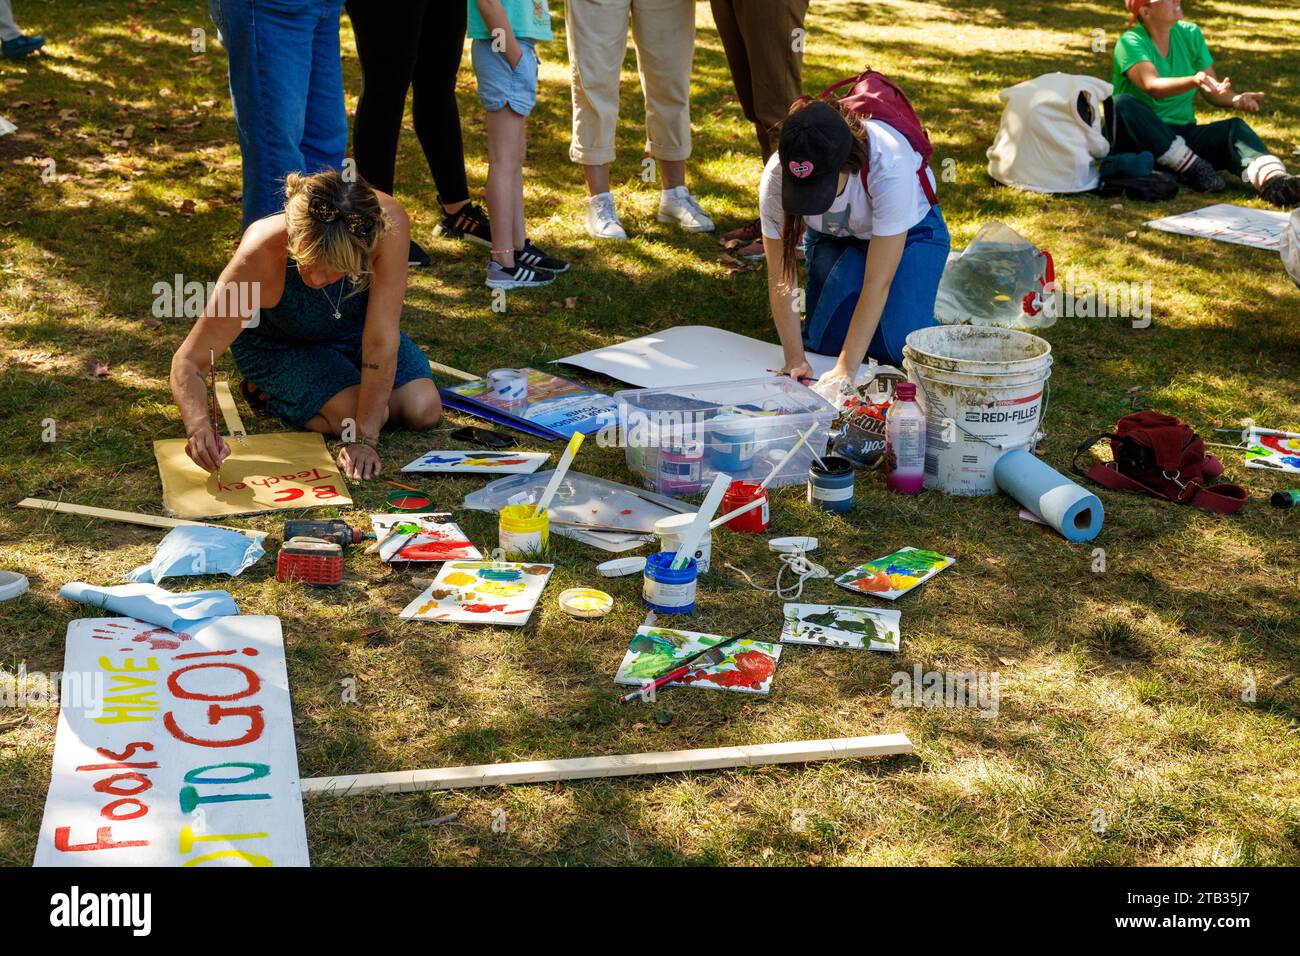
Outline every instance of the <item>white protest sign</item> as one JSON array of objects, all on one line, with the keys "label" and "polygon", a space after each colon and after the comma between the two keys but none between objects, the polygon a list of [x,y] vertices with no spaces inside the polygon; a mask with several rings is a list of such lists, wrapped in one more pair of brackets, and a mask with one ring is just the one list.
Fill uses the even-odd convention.
[{"label": "white protest sign", "polygon": [[124,617],[85,619],[69,623],[52,774],[34,862],[37,866],[309,866],[284,650],[279,619],[273,616],[228,616],[183,633]]}]

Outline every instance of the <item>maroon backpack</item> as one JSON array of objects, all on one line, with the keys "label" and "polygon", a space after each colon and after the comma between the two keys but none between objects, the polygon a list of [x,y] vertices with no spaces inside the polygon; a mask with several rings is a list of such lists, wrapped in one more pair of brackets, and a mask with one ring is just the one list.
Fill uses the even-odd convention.
[{"label": "maroon backpack", "polygon": [[[1075,473],[1109,489],[1151,494],[1156,497],[1214,512],[1232,514],[1244,507],[1248,492],[1239,485],[1224,483],[1211,486],[1205,483],[1222,475],[1224,468],[1214,455],[1206,454],[1203,439],[1178,418],[1149,410],[1123,416],[1117,423],[1117,432],[1093,435],[1076,449],[1072,469]],[[1109,439],[1114,461],[1109,463],[1094,462],[1085,473],[1078,466],[1078,458],[1102,439]]]},{"label": "maroon backpack", "polygon": [[[916,171],[924,193],[931,205],[937,205],[938,199],[927,172],[929,162],[934,151],[928,136],[908,98],[899,87],[881,73],[868,68],[860,74],[845,79],[824,90],[818,97],[823,100],[834,100],[833,93],[841,87],[852,83],[851,89],[837,100],[841,108],[863,119],[873,119],[887,124],[899,133],[921,157],[921,165]],[[867,189],[868,163],[859,171],[863,187]]]}]

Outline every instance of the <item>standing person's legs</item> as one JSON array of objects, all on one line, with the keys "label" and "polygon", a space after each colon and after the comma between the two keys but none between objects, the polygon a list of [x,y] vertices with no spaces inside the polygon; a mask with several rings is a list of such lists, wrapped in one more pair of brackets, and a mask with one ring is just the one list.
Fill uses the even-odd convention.
[{"label": "standing person's legs", "polygon": [[752,114],[745,114],[754,122],[764,161],[777,149],[777,137],[773,130],[787,115],[792,102],[802,95],[803,31],[809,0],[735,0],[738,21],[749,57],[752,75]]},{"label": "standing person's legs", "polygon": [[308,173],[331,169],[341,169],[346,157],[348,128],[343,83],[340,43],[340,22],[342,11],[342,0],[322,0],[317,4],[318,18],[314,25],[311,55],[312,60],[303,134],[300,147]]},{"label": "standing person's legs", "polygon": [[438,199],[446,213],[455,213],[469,201],[460,116],[455,93],[456,81],[467,30],[467,9],[464,3],[452,3],[446,8],[429,4],[418,33],[418,54],[413,81],[413,116],[414,126],[437,189]]},{"label": "standing person's legs", "polygon": [[610,167],[615,157],[615,139],[619,115],[619,83],[622,61],[626,50],[632,0],[565,0],[566,38],[571,67],[572,107],[572,137],[569,155],[572,161],[582,166],[588,195],[586,225],[588,233],[596,238],[622,240],[627,238],[615,211],[610,190]]},{"label": "standing person's legs", "polygon": [[672,222],[691,232],[711,232],[715,225],[686,189],[686,161],[691,154],[690,87],[695,39],[695,0],[633,0],[631,17],[632,33],[636,43],[638,66],[645,103],[647,139],[645,149],[658,162],[661,190],[657,219],[661,222]]},{"label": "standing person's legs", "polygon": [[348,0],[346,7],[353,27],[362,75],[362,83],[355,114],[353,136],[353,152],[359,175],[377,189],[393,194],[395,163],[407,92],[412,82],[420,37],[420,24],[428,5],[426,0]]},{"label": "standing person's legs", "polygon": [[[750,53],[747,47],[745,35],[738,18],[738,8],[744,0],[711,0],[711,9],[728,64],[735,91],[745,117],[757,125],[753,93],[753,76]],[[766,134],[759,130],[760,147],[766,156],[768,151]]]},{"label": "standing person's legs", "polygon": [[0,0],[0,40],[8,41],[16,39],[23,35],[18,27],[13,15],[10,0]]},{"label": "standing person's legs", "polygon": [[284,208],[283,180],[288,172],[307,169],[302,149],[308,96],[312,76],[314,37],[319,18],[318,4],[305,0],[267,5],[261,0],[212,0],[210,8],[228,56],[232,106],[241,152],[243,180],[243,226]]}]

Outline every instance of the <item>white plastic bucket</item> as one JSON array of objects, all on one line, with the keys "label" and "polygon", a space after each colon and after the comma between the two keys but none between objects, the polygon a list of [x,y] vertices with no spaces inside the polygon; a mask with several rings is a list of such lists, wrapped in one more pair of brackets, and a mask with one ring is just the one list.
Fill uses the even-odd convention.
[{"label": "white plastic bucket", "polygon": [[1031,450],[1042,436],[1041,426],[1052,363],[1050,343],[1040,337],[1010,329],[968,326],[937,326],[911,332],[904,348],[904,369],[918,390],[917,399],[928,416],[924,486],[957,495],[985,495],[995,493],[994,464],[1003,453],[1015,449]]}]

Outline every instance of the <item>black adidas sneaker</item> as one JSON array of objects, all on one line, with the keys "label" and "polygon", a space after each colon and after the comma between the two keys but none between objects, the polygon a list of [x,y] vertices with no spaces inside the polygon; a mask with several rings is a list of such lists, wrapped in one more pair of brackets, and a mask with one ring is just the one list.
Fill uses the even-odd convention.
[{"label": "black adidas sneaker", "polygon": [[557,274],[567,272],[570,267],[568,263],[549,256],[533,244],[531,240],[526,239],[522,250],[515,250],[515,256],[516,262],[533,268],[547,271]]},{"label": "black adidas sneaker", "polygon": [[489,220],[483,208],[471,202],[452,213],[443,212],[437,232],[443,236],[471,241],[491,249],[491,232]]}]

